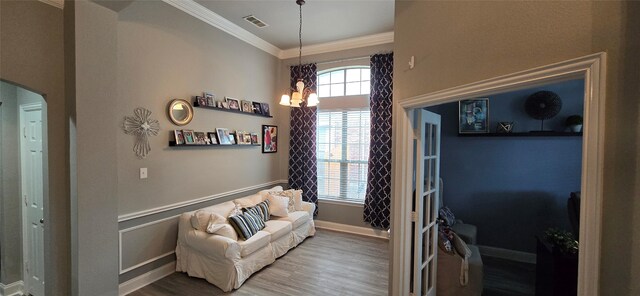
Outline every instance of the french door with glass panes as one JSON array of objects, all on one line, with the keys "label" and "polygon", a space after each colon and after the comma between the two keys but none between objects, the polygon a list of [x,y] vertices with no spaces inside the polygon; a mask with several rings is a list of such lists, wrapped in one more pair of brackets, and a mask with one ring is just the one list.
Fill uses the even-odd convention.
[{"label": "french door with glass panes", "polygon": [[436,296],[437,247],[438,229],[437,220],[439,208],[438,199],[439,189],[440,141],[440,126],[441,120],[440,115],[420,109],[415,111],[415,185],[416,189],[414,196],[412,218],[413,237],[412,260],[412,295],[419,295]]}]

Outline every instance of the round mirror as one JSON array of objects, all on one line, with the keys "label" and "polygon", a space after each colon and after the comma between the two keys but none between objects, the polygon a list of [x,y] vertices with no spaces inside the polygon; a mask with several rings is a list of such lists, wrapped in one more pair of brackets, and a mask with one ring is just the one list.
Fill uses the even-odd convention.
[{"label": "round mirror", "polygon": [[171,120],[174,124],[181,126],[185,125],[191,122],[193,118],[193,109],[191,105],[186,100],[180,99],[176,99],[171,101],[168,108],[168,113]]}]

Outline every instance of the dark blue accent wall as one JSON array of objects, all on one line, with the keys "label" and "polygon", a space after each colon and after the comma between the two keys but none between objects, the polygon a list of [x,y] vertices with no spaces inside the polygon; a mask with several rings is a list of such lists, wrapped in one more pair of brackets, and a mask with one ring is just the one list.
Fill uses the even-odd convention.
[{"label": "dark blue accent wall", "polygon": [[[566,205],[570,192],[580,190],[582,137],[458,137],[458,102],[427,108],[442,116],[441,163],[441,176],[444,182],[444,204],[451,208],[456,217],[478,227],[478,244],[495,247],[534,253],[536,245],[535,236],[549,227],[558,227],[570,230]],[[540,129],[540,122],[529,117],[524,110],[524,102],[529,95],[540,90],[549,90],[557,93],[563,99],[563,108],[558,116],[545,122],[545,130],[563,131],[566,117],[573,114],[583,114],[584,81],[574,80],[535,88],[490,96],[489,113],[491,132],[495,132],[498,121],[515,121],[515,132],[523,132]]]}]

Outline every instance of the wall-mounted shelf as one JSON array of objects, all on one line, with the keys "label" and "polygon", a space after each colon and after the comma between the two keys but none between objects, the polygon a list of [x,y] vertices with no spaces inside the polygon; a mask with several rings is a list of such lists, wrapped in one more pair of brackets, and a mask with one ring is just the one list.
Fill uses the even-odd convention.
[{"label": "wall-mounted shelf", "polygon": [[239,144],[224,145],[216,144],[218,145],[204,144],[193,144],[185,145],[187,144],[180,145],[176,145],[176,141],[169,141],[169,146],[172,147],[179,148],[200,147],[259,147],[262,145],[258,144],[247,145],[243,144],[241,145]]},{"label": "wall-mounted shelf", "polygon": [[533,131],[535,132],[528,132],[506,133],[478,133],[458,134],[459,137],[579,137],[584,134],[581,132],[566,132],[544,131],[537,131],[539,132]]},{"label": "wall-mounted shelf", "polygon": [[[197,108],[201,108],[206,109],[219,111],[226,112],[241,114],[252,116],[255,116],[269,118],[273,118],[273,116],[253,113],[244,112],[239,110],[229,109],[220,108],[211,106],[200,106],[197,102],[193,102],[193,106]],[[191,145],[189,146],[193,146],[195,145]]]}]

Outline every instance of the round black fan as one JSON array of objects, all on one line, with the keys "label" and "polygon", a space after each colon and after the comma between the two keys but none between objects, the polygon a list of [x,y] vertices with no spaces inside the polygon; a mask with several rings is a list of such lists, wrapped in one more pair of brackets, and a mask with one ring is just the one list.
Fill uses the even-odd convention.
[{"label": "round black fan", "polygon": [[525,110],[528,115],[535,119],[541,120],[541,131],[544,131],[544,120],[552,118],[557,115],[560,111],[562,107],[562,101],[560,97],[555,93],[550,91],[540,91],[533,94],[528,97],[525,103]]}]

